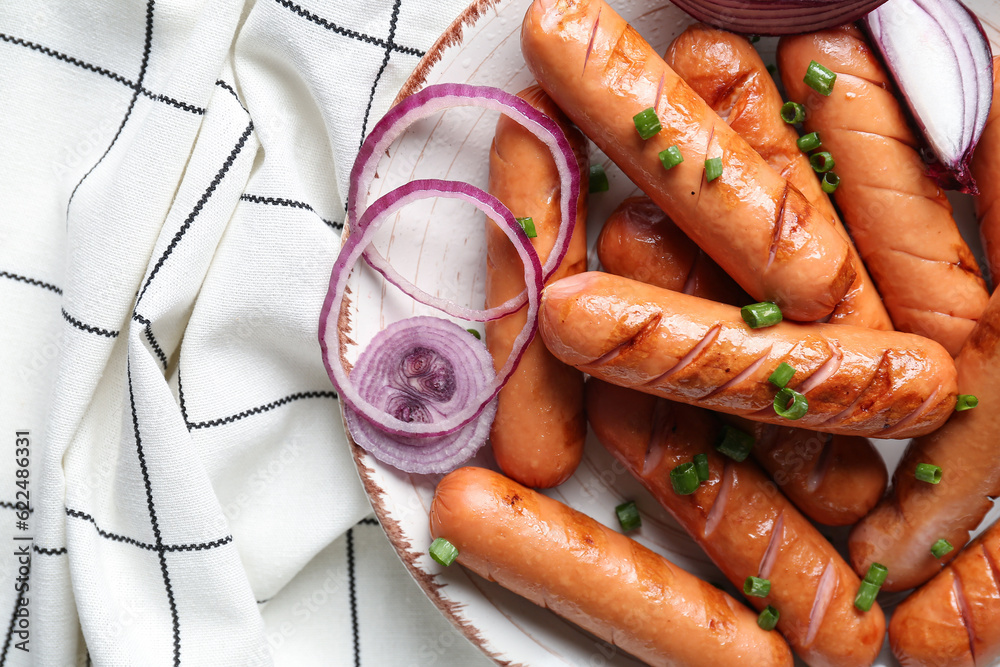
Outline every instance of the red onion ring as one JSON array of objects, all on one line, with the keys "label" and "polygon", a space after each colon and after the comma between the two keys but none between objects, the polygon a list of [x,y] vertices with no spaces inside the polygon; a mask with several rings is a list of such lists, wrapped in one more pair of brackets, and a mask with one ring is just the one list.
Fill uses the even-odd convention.
[{"label": "red onion ring", "polygon": [[[358,231],[350,235],[344,244],[332,270],[328,292],[321,312],[319,335],[325,368],[342,401],[360,416],[385,433],[407,437],[431,437],[448,435],[462,428],[480,415],[513,373],[537,329],[537,315],[542,287],[541,266],[536,252],[511,212],[495,197],[470,184],[431,179],[410,182],[380,197],[363,214],[357,225]],[[503,230],[513,243],[525,267],[525,277],[528,306],[525,325],[515,340],[509,357],[494,379],[461,409],[439,421],[428,423],[406,422],[373,405],[361,395],[349,378],[339,357],[337,324],[348,280],[353,268],[387,217],[409,203],[429,197],[443,197],[468,202],[480,209]]]},{"label": "red onion ring", "polygon": [[816,31],[857,20],[887,0],[673,0],[674,4],[697,19],[714,26],[740,33],[768,35],[785,35]]},{"label": "red onion ring", "polygon": [[[497,111],[511,118],[530,131],[551,150],[562,184],[560,196],[561,225],[551,253],[542,268],[542,283],[550,277],[562,261],[568,249],[575,220],[581,183],[577,160],[572,148],[558,124],[520,98],[497,88],[451,83],[430,86],[408,97],[394,107],[375,125],[363,144],[351,173],[348,198],[348,219],[356,222],[357,229],[364,229],[366,206],[362,194],[373,179],[378,162],[382,155],[409,125],[439,111],[458,106],[471,106]],[[470,309],[427,293],[403,277],[373,248],[365,248],[364,255],[366,261],[385,278],[412,298],[452,316],[472,321],[491,321],[518,310],[526,302],[524,293],[490,309]]]}]

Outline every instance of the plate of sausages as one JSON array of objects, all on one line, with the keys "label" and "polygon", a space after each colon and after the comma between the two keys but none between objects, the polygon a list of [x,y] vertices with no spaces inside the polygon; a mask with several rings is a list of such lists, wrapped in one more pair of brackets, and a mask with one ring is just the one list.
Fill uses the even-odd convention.
[{"label": "plate of sausages", "polygon": [[[854,24],[760,41],[702,25],[666,0],[477,0],[442,36],[401,90],[400,100],[433,83],[489,85],[515,94],[558,124],[569,142],[583,181],[567,252],[542,293],[537,334],[498,398],[487,445],[462,467],[446,474],[409,474],[381,462],[352,441],[354,458],[375,512],[406,568],[440,611],[492,660],[503,665],[807,665],[827,667],[996,664],[1000,657],[1000,528],[988,529],[992,499],[1000,494],[1000,383],[1000,297],[991,298],[987,279],[1000,263],[1000,120],[988,123],[971,165],[980,195],[947,195],[927,171],[919,133],[867,34]],[[544,264],[560,226],[560,174],[547,147],[517,122],[482,109],[455,108],[416,122],[384,153],[368,194],[370,200],[416,179],[455,178],[481,186],[532,226],[533,244]],[[438,297],[490,309],[525,291],[524,268],[507,235],[458,200],[441,199],[410,204],[374,235],[374,245],[399,274]],[[401,318],[437,313],[389,288],[379,273],[364,266],[353,271],[334,333],[345,366],[356,363],[361,345]],[[476,327],[499,370],[526,321],[522,311]],[[1000,54],[1000,6],[993,0],[968,0]],[[837,75],[833,89],[820,96],[802,78],[815,61]],[[438,537],[458,554],[447,568],[427,552]],[[807,111],[804,118],[781,117],[796,105]],[[645,137],[643,120],[659,122]]]}]

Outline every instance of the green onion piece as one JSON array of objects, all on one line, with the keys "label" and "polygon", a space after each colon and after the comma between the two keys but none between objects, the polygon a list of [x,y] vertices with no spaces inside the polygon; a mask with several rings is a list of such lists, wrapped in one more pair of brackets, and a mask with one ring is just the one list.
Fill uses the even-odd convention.
[{"label": "green onion piece", "polygon": [[681,495],[688,495],[694,493],[700,485],[700,481],[693,462],[689,462],[680,465],[671,470],[670,475],[671,483],[675,492]]},{"label": "green onion piece", "polygon": [[528,238],[536,238],[537,234],[532,217],[526,217],[522,218],[516,218],[516,222],[521,226]]},{"label": "green onion piece", "polygon": [[650,107],[632,117],[637,131],[643,140],[648,140],[660,132],[662,128],[659,118],[654,108]]},{"label": "green onion piece", "polygon": [[823,191],[828,194],[832,194],[838,187],[840,183],[840,177],[832,171],[825,172],[821,181],[821,187]]},{"label": "green onion piece", "polygon": [[777,73],[777,69],[776,65],[772,64],[767,64],[766,68],[769,73],[769,74],[773,75]]},{"label": "green onion piece", "polygon": [[705,161],[705,171],[706,181],[710,182],[722,175],[723,169],[722,160],[721,156],[716,158],[712,158]]},{"label": "green onion piece", "polygon": [[725,425],[720,438],[716,445],[716,450],[738,462],[744,461],[749,454],[755,443],[754,436],[729,425]]},{"label": "green onion piece", "polygon": [[824,173],[830,171],[835,165],[835,161],[832,155],[826,151],[821,151],[810,156],[810,164],[816,173]]},{"label": "green onion piece", "polygon": [[609,181],[603,166],[599,164],[594,164],[590,166],[589,177],[589,193],[601,192],[609,191]]},{"label": "green onion piece", "polygon": [[700,483],[708,480],[710,476],[710,472],[707,454],[703,453],[699,453],[693,457],[693,463]]},{"label": "green onion piece", "polygon": [[874,603],[880,588],[880,586],[866,580],[861,582],[854,602],[854,606],[861,611],[865,612],[870,611]]},{"label": "green onion piece", "polygon": [[955,410],[958,411],[962,411],[974,408],[979,404],[978,398],[974,395],[958,394]]},{"label": "green onion piece", "polygon": [[776,413],[780,416],[790,420],[797,420],[806,414],[808,410],[808,400],[803,394],[787,387],[780,390],[776,395],[773,402],[773,406]]},{"label": "green onion piece", "polygon": [[477,339],[481,340],[481,336],[479,332],[475,329],[470,328],[466,330]]},{"label": "green onion piece", "polygon": [[761,39],[761,35],[753,34],[748,36],[748,39],[751,44],[753,44],[757,42]]},{"label": "green onion piece", "polygon": [[870,566],[868,571],[864,577],[864,581],[879,587],[883,584],[887,577],[887,567],[874,561]]},{"label": "green onion piece", "polygon": [[450,566],[459,555],[458,549],[446,539],[438,537],[433,541],[429,549],[429,554],[435,561],[444,566]]},{"label": "green onion piece", "polygon": [[937,484],[941,481],[942,475],[942,469],[938,466],[924,463],[920,463],[916,465],[915,476],[917,480],[933,484]]},{"label": "green onion piece", "polygon": [[753,576],[749,576],[744,580],[743,590],[745,595],[755,597],[765,597],[770,593],[771,584],[769,580],[760,578]]},{"label": "green onion piece", "polygon": [[784,362],[782,362],[769,377],[768,381],[780,389],[785,387],[796,371],[794,367]]},{"label": "green onion piece", "polygon": [[931,548],[931,553],[935,558],[939,559],[954,549],[954,548],[946,539],[938,539]]},{"label": "green onion piece", "polygon": [[615,510],[617,517],[623,531],[627,532],[637,529],[641,526],[641,517],[634,501],[629,501],[616,507]]},{"label": "green onion piece", "polygon": [[743,319],[753,329],[772,326],[782,321],[782,314],[780,308],[775,304],[771,302],[761,302],[741,307],[741,315]]},{"label": "green onion piece", "polygon": [[767,631],[771,631],[776,627],[780,615],[777,609],[771,605],[768,605],[760,614],[758,617],[758,626]]},{"label": "green onion piece", "polygon": [[803,122],[806,116],[806,110],[804,106],[795,102],[787,101],[781,108],[780,114],[782,119],[789,124],[794,124]]},{"label": "green onion piece", "polygon": [[668,170],[684,161],[683,157],[679,148],[676,144],[659,153],[659,158],[664,169]]},{"label": "green onion piece", "polygon": [[807,153],[821,146],[822,142],[817,132],[814,132],[801,136],[797,141],[797,145],[802,151]]},{"label": "green onion piece", "polygon": [[822,95],[827,96],[831,94],[837,75],[827,68],[815,61],[811,61],[809,65],[805,76],[803,80],[809,86]]}]

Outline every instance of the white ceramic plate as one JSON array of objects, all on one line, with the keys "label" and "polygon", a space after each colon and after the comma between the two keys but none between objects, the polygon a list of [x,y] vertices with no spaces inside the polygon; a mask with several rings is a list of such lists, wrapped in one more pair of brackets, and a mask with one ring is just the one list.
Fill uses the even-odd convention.
[{"label": "white ceramic plate", "polygon": [[[467,637],[498,664],[542,666],[621,666],[641,663],[543,609],[459,567],[441,568],[425,554],[429,543],[428,510],[439,476],[409,475],[383,465],[354,445],[354,459],[377,516],[407,569],[435,605]],[[410,205],[387,226],[376,244],[401,273],[429,291],[478,308],[484,301],[485,251],[484,217],[465,205],[445,200]],[[402,97],[432,83],[455,82],[492,85],[514,93],[533,83],[520,52],[520,25],[530,0],[478,0],[463,13],[427,54],[400,93]],[[636,499],[644,520],[636,539],[684,568],[739,595],[700,549],[658,504],[590,435],[581,467],[570,480],[547,494],[615,528],[614,507],[626,499]],[[467,181],[486,188],[489,147],[497,115],[476,110],[451,110],[413,126],[390,150],[381,163],[370,193],[370,200],[413,178],[441,178]],[[365,342],[391,322],[415,315],[441,315],[402,296],[370,271],[356,270],[350,286],[350,302],[340,330],[347,360],[353,363],[360,351],[357,341]],[[619,0],[612,5],[660,52],[693,20],[666,0]],[[612,190],[591,196],[588,235],[592,245],[600,226],[614,207],[637,190],[605,156],[594,149],[593,160],[606,166]],[[1000,4],[993,0],[965,0],[981,16],[996,50],[1000,52]],[[971,201],[961,196],[952,199],[968,237],[975,237]],[[904,443],[884,441],[878,446],[892,467],[898,461]],[[496,469],[487,446],[471,463]],[[823,532],[842,548],[847,530],[823,528]],[[775,39],[759,42],[765,61],[773,62]],[[903,596],[898,594],[879,598],[888,612]],[[883,667],[896,664],[886,646],[877,664]]]}]

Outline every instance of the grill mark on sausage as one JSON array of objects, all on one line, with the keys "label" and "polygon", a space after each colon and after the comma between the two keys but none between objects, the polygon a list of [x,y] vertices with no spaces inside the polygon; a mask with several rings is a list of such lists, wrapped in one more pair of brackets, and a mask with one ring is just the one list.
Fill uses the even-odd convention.
[{"label": "grill mark on sausage", "polygon": [[918,150],[916,143],[906,139],[894,136],[865,131],[849,127],[829,127],[824,130],[827,135],[833,132],[842,132],[859,135],[866,138],[876,138],[889,140],[900,144],[914,151]]},{"label": "grill mark on sausage", "polygon": [[848,419],[874,383],[878,380],[882,366],[888,362],[888,350],[882,352],[883,353],[875,369],[866,385],[859,391],[854,401],[846,408],[840,412],[823,421],[822,425],[835,424]]},{"label": "grill mark on sausage", "polygon": [[[703,165],[709,159],[709,155],[711,151],[712,141],[714,137],[715,127],[714,122],[710,128],[709,135],[706,144],[706,151],[703,157]],[[703,189],[707,182],[707,178],[704,171],[699,183],[699,187],[696,199],[696,204],[700,202],[700,197]]]},{"label": "grill mark on sausage", "polygon": [[952,261],[928,258],[917,254],[910,251],[896,248],[889,248],[887,251],[908,256],[909,256],[921,261],[942,264],[954,267],[981,280],[981,273],[978,266],[974,264],[968,264],[962,260],[956,261]]},{"label": "grill mark on sausage", "polygon": [[657,89],[655,100],[653,106],[654,110],[658,110],[660,103],[663,89],[665,81],[665,73],[662,73],[660,79]]},{"label": "grill mark on sausage", "polygon": [[[732,125],[730,118],[732,111],[746,94],[745,85],[748,80],[756,73],[752,70],[748,70],[731,82],[721,93],[717,95],[711,106],[713,109],[727,124]],[[724,106],[724,102],[728,102],[728,106]]]},{"label": "grill mark on sausage", "polygon": [[696,253],[691,265],[682,290],[684,294],[692,295],[695,288],[695,277],[697,268],[704,255],[704,251],[699,248]]},{"label": "grill mark on sausage", "polygon": [[918,313],[927,313],[933,315],[939,315],[945,317],[968,321],[968,322],[977,323],[981,320],[977,318],[971,318],[957,315],[929,308],[922,308],[911,306],[897,306],[897,310],[903,310]]},{"label": "grill mark on sausage", "polygon": [[666,451],[665,444],[668,427],[671,431],[676,429],[675,421],[668,418],[676,416],[676,411],[669,409],[669,405],[666,400],[660,399],[656,401],[651,419],[651,428],[650,437],[643,463],[641,476],[646,477],[656,469],[662,461]]},{"label": "grill mark on sausage", "polygon": [[[806,484],[806,488],[809,493],[814,493],[819,487],[826,474],[829,470],[832,459],[832,447],[833,434],[823,434],[825,437],[825,441],[819,453],[819,456],[813,469],[807,478]],[[816,434],[817,438],[821,434]]]},{"label": "grill mark on sausage", "polygon": [[585,56],[583,71],[585,72],[593,46],[598,28],[603,6],[599,11],[594,23]]},{"label": "grill mark on sausage", "polygon": [[991,553],[989,549],[986,548],[985,544],[980,543],[980,547],[989,566],[991,578],[996,588],[1000,590],[1000,567]]},{"label": "grill mark on sausage", "polygon": [[625,350],[634,347],[652,332],[659,324],[662,317],[662,313],[658,312],[651,315],[649,319],[645,322],[635,334],[597,359],[590,363],[597,366],[603,365],[613,360],[617,357]]},{"label": "grill mark on sausage", "polygon": [[908,192],[891,187],[879,185],[874,183],[857,183],[856,187],[864,189],[884,191],[897,194],[907,198],[928,200],[927,201],[937,205],[946,210],[950,217],[953,212],[948,201],[944,198],[930,197],[920,193]]},{"label": "grill mark on sausage", "polygon": [[[643,386],[654,386],[658,385],[687,366],[709,345],[714,342],[722,328],[721,324],[717,324],[709,330],[703,338],[682,358],[672,367],[667,371],[659,376],[648,382]],[[660,315],[658,313],[657,320],[658,324]]]},{"label": "grill mark on sausage", "polygon": [[721,483],[721,487],[706,518],[703,533],[703,538],[708,538],[716,529],[725,513],[725,509],[728,499],[729,494],[735,478],[733,465],[732,461],[727,460],[724,467]]},{"label": "grill mark on sausage", "polygon": [[775,563],[782,542],[784,538],[784,509],[782,509],[774,525],[768,544],[759,566],[758,578],[769,579]]},{"label": "grill mark on sausage", "polygon": [[937,386],[930,394],[917,408],[904,418],[898,422],[894,427],[885,433],[886,437],[891,437],[891,434],[905,428],[910,423],[916,419],[927,410],[928,406],[933,404],[933,402],[940,390],[940,386]]},{"label": "grill mark on sausage", "polygon": [[759,358],[754,361],[738,374],[723,384],[715,388],[707,394],[701,398],[706,399],[724,391],[733,386],[737,385],[756,372],[769,356],[773,347],[771,345]]},{"label": "grill mark on sausage", "polygon": [[968,603],[958,571],[953,569],[953,592],[959,609],[961,622],[967,633],[970,653],[974,665],[976,661],[975,642],[975,632],[973,627],[971,615]]},{"label": "grill mark on sausage", "polygon": [[821,626],[829,606],[834,596],[838,580],[835,564],[832,558],[828,563],[821,577],[814,600],[809,619],[809,624],[805,639],[802,645],[804,648],[812,645]]},{"label": "grill mark on sausage", "polygon": [[827,342],[831,349],[831,355],[822,365],[800,384],[797,390],[803,394],[807,393],[827,380],[838,371],[842,361],[843,355],[842,349],[835,343],[828,340]]},{"label": "grill mark on sausage", "polygon": [[786,179],[781,197],[781,201],[779,206],[774,224],[774,231],[769,251],[769,255],[765,270],[771,266],[776,256],[778,245],[780,241],[782,229],[784,224],[784,215],[788,191],[790,184]]}]

